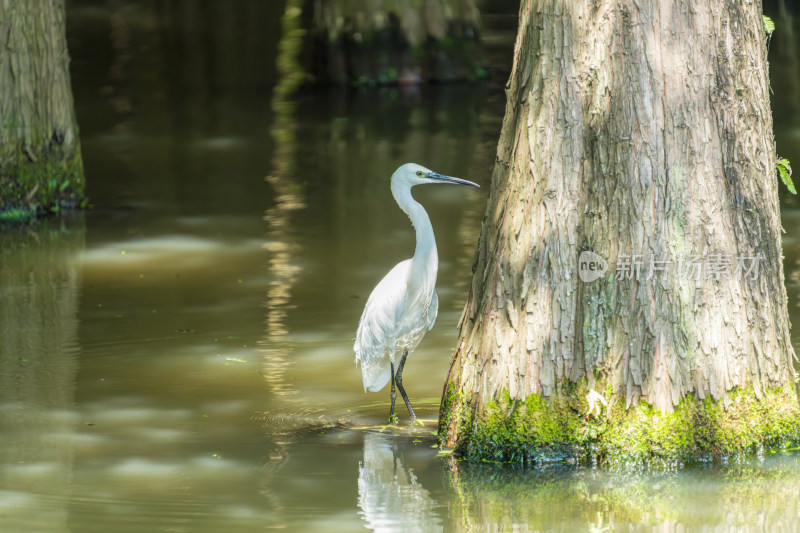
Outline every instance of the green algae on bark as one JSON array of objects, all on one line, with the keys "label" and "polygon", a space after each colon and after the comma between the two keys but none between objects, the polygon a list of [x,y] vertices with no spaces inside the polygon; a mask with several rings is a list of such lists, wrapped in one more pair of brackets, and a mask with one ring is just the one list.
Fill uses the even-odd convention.
[{"label": "green algae on bark", "polygon": [[764,392],[759,400],[752,390],[734,389],[724,401],[698,400],[689,395],[670,413],[663,413],[644,402],[627,409],[606,390],[609,405],[589,414],[588,389],[584,382],[546,399],[535,393],[522,400],[512,400],[506,391],[499,400],[490,400],[482,412],[475,412],[469,402],[460,398],[453,385],[449,384],[443,401],[439,435],[455,434],[446,428],[457,426],[458,442],[441,441],[442,446],[453,447],[457,456],[471,460],[528,463],[560,462],[601,464],[612,467],[638,466],[671,467],[686,463],[733,458],[766,449],[786,449],[800,443],[800,409],[795,391],[779,389]]},{"label": "green algae on bark", "polygon": [[61,154],[54,156],[43,149],[42,156],[33,161],[22,155],[15,163],[0,164],[0,221],[13,223],[28,220],[52,212],[57,212],[64,208],[75,208],[84,206],[84,177],[82,160],[76,140],[73,154]]},{"label": "green algae on bark", "polygon": [[7,53],[0,55],[0,71],[6,73],[0,79],[0,197],[0,221],[7,223],[18,222],[69,207],[78,207],[83,203],[84,181],[79,138],[69,74],[69,58],[66,39],[64,1],[45,2],[0,2],[0,24]]}]

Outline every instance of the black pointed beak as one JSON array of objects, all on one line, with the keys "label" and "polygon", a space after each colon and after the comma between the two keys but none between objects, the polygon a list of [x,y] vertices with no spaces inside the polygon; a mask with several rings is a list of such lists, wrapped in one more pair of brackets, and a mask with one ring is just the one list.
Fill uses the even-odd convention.
[{"label": "black pointed beak", "polygon": [[465,180],[458,178],[453,177],[440,174],[436,172],[430,172],[426,174],[426,177],[434,181],[445,183],[451,183],[456,184],[467,185],[476,187],[480,187],[478,184]]}]

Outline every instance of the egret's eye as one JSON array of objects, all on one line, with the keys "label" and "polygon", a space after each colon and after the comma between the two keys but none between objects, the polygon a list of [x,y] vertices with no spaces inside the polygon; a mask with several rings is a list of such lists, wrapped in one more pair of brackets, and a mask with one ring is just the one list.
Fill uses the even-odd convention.
[{"label": "egret's eye", "polygon": [[422,177],[424,173],[421,171],[417,171],[416,174],[418,177]]}]

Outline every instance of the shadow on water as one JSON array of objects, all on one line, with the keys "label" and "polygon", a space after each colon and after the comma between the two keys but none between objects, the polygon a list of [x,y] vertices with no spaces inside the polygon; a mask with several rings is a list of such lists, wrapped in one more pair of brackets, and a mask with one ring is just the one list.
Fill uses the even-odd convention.
[{"label": "shadow on water", "polygon": [[[795,453],[682,472],[618,474],[596,470],[551,468],[524,470],[502,465],[460,463],[438,453],[434,434],[440,396],[469,279],[487,192],[431,187],[414,193],[430,213],[440,254],[439,321],[407,363],[403,381],[424,423],[384,428],[389,392],[364,394],[351,349],[356,325],[370,289],[392,266],[413,253],[415,235],[389,193],[389,174],[408,160],[488,186],[504,105],[502,80],[479,86],[444,86],[359,93],[338,89],[275,99],[284,72],[277,65],[283,2],[170,2],[110,0],[102,4],[78,0],[68,3],[68,31],[89,193],[97,209],[71,220],[49,221],[37,229],[0,236],[0,531],[253,531],[271,527],[299,531],[538,531],[791,531],[797,519],[800,466]],[[780,88],[796,82],[788,72],[797,47],[776,34],[771,47],[776,105],[776,133],[780,154],[800,153],[795,95]],[[796,198],[783,198],[787,282],[796,323],[800,265]],[[488,13],[486,35],[498,63],[508,65],[514,34],[514,14]]]}]

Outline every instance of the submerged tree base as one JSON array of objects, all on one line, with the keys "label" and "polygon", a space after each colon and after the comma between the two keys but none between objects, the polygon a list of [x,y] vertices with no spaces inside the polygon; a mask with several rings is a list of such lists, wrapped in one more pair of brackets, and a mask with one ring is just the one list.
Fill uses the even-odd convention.
[{"label": "submerged tree base", "polygon": [[[530,463],[561,462],[590,463],[613,467],[642,466],[671,467],[686,463],[726,459],[769,449],[788,449],[800,443],[800,408],[795,390],[778,390],[764,392],[759,399],[753,390],[737,389],[729,392],[725,401],[697,400],[690,396],[683,399],[672,413],[663,413],[644,403],[627,409],[613,398],[610,390],[604,391],[608,406],[596,403],[590,413],[589,390],[584,381],[548,399],[534,393],[523,400],[512,400],[506,391],[500,401],[492,401],[479,413],[474,412],[469,402],[460,397],[453,384],[449,384],[442,406],[439,434],[443,446],[453,448],[457,456],[472,460]],[[458,442],[448,441],[449,435],[460,435]]]},{"label": "submerged tree base", "polygon": [[0,222],[13,223],[24,222],[51,213],[57,213],[63,209],[84,207],[84,178],[82,160],[79,154],[73,154],[69,157],[49,157],[41,154],[35,161],[31,161],[28,156],[21,154],[19,159],[25,159],[24,163],[3,165],[0,174]]},{"label": "submerged tree base", "polygon": [[67,208],[79,207],[84,201],[84,177],[79,138],[69,74],[69,58],[66,41],[64,1],[0,3],[0,17],[6,53],[0,55],[0,69],[4,73],[0,80],[0,199],[0,222],[14,224]]}]

